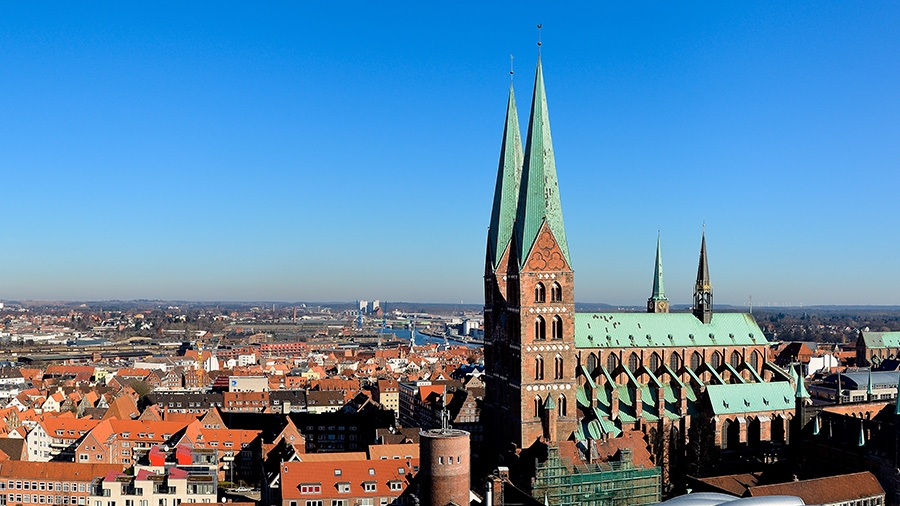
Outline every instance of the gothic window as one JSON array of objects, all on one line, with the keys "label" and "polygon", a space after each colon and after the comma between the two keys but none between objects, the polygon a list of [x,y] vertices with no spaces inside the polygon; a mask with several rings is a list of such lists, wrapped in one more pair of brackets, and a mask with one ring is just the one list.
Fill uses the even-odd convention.
[{"label": "gothic window", "polygon": [[740,366],[741,362],[741,358],[740,354],[736,351],[733,351],[730,357],[730,363],[732,367],[737,368]]},{"label": "gothic window", "polygon": [[557,403],[558,413],[558,417],[567,417],[567,401],[565,395],[560,395]]},{"label": "gothic window", "polygon": [[660,366],[660,362],[661,360],[659,355],[655,352],[651,355],[650,360],[650,368],[653,373],[657,371]]},{"label": "gothic window", "polygon": [[713,369],[718,371],[719,368],[722,362],[722,358],[718,351],[714,352],[711,358],[711,365]]},{"label": "gothic window", "polygon": [[751,355],[751,364],[752,368],[758,372],[759,372],[759,369],[760,355],[758,351],[754,351]]},{"label": "gothic window", "polygon": [[613,373],[618,365],[618,357],[613,353],[609,353],[607,360],[607,369],[609,373]]},{"label": "gothic window", "polygon": [[542,356],[537,356],[535,359],[535,380],[544,380],[544,362]]},{"label": "gothic window", "polygon": [[554,379],[563,379],[564,373],[564,365],[562,356],[557,355],[555,358],[555,372]]},{"label": "gothic window", "polygon": [[562,302],[562,291],[561,287],[558,283],[554,282],[551,286],[551,302]]},{"label": "gothic window", "polygon": [[677,373],[680,367],[680,359],[677,353],[673,352],[670,356],[669,362],[669,366],[672,370],[673,373]]},{"label": "gothic window", "polygon": [[534,417],[540,417],[542,405],[542,401],[540,396],[535,396],[534,401]]},{"label": "gothic window", "polygon": [[540,316],[538,316],[535,321],[535,340],[546,340],[546,324],[544,318]]},{"label": "gothic window", "polygon": [[593,375],[594,370],[597,368],[598,362],[598,357],[592,352],[587,359],[587,370],[589,374]]},{"label": "gothic window", "polygon": [[629,370],[633,373],[637,371],[639,364],[639,358],[636,353],[632,353],[629,357],[628,362],[628,366]]},{"label": "gothic window", "polygon": [[554,316],[552,323],[552,339],[559,340],[563,338],[563,326],[562,319],[558,316]]},{"label": "gothic window", "polygon": [[700,367],[702,361],[702,357],[699,353],[695,351],[691,356],[691,369],[696,372]]},{"label": "gothic window", "polygon": [[545,302],[545,298],[546,296],[545,291],[545,287],[542,283],[538,282],[535,288],[535,302]]}]

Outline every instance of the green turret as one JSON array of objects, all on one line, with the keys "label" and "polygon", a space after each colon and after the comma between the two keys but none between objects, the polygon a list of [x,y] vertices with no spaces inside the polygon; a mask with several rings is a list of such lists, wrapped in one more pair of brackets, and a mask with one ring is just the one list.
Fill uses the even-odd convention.
[{"label": "green turret", "polygon": [[649,313],[669,313],[669,308],[668,300],[666,297],[664,291],[663,270],[661,256],[661,241],[658,233],[656,253],[656,259],[654,272],[652,294],[648,301],[647,309]]}]

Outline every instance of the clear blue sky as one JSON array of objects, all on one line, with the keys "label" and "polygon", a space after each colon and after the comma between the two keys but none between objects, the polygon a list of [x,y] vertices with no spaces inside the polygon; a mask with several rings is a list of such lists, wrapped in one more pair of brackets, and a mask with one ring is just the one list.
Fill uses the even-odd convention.
[{"label": "clear blue sky", "polygon": [[667,295],[673,303],[689,303],[704,219],[716,302],[768,304],[900,304],[898,200],[900,160],[900,2],[883,2],[586,3],[561,7],[552,2],[352,3],[12,3],[0,3],[0,161],[2,226],[0,299],[69,299],[326,300],[481,301],[484,248],[506,102],[510,53],[515,55],[515,85],[524,129],[536,62],[536,23],[543,23],[543,63],[564,213],[580,301],[640,305],[649,297],[657,228],[662,234]]}]

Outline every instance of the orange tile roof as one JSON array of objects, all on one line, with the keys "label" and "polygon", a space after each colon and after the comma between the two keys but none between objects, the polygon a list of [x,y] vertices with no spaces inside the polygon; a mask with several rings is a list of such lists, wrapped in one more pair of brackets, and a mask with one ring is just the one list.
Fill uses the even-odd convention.
[{"label": "orange tile roof", "polygon": [[827,504],[854,501],[881,495],[885,493],[875,476],[869,472],[858,473],[778,484],[749,487],[750,496],[790,495],[799,497],[807,504]]},{"label": "orange tile roof", "polygon": [[[282,498],[286,500],[291,499],[301,499],[322,500],[347,498],[399,496],[407,486],[414,473],[413,469],[418,466],[418,460],[380,460],[376,461],[342,461],[320,462],[291,462],[281,465],[282,487]],[[301,485],[319,485],[321,491],[317,493],[301,493]],[[350,490],[346,493],[337,492],[339,483],[349,484]],[[390,491],[390,482],[401,482],[402,489],[398,491]],[[367,492],[364,483],[375,483],[375,490]]]},{"label": "orange tile roof", "polygon": [[103,478],[111,471],[123,471],[123,466],[116,464],[79,463],[65,462],[34,462],[10,460],[0,462],[0,478],[36,479],[56,481],[78,481],[89,482],[96,478]]}]

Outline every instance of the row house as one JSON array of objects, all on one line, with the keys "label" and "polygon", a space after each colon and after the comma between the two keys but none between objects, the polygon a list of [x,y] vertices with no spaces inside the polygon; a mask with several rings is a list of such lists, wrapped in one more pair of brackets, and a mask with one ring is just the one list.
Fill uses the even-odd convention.
[{"label": "row house", "polygon": [[188,422],[166,421],[121,420],[110,419],[103,421],[90,431],[78,445],[76,449],[77,462],[84,463],[113,463],[127,466],[135,464],[142,457],[147,454],[152,446],[163,444],[188,425]]},{"label": "row house", "polygon": [[217,501],[217,483],[214,470],[193,466],[187,468],[177,467],[166,467],[160,470],[138,466],[133,476],[114,471],[110,472],[101,482],[96,485],[90,506],[177,506],[182,503],[212,503]]},{"label": "row house", "polygon": [[270,403],[268,392],[223,392],[223,411],[264,412],[268,410]]},{"label": "row house", "polygon": [[[255,470],[253,464],[253,453],[250,447],[254,440],[260,437],[260,430],[233,430],[225,428],[218,428],[220,424],[210,424],[206,417],[188,425],[178,442],[178,446],[187,445],[199,449],[209,449],[216,452],[219,464],[218,471],[218,479],[233,482],[237,479],[248,479]],[[208,427],[215,425],[215,429]]]},{"label": "row house", "polygon": [[122,465],[99,463],[81,464],[65,462],[32,462],[8,460],[0,462],[0,495],[6,504],[49,504],[62,505],[95,506],[93,492],[102,479],[110,473],[122,471]]},{"label": "row house", "polygon": [[280,482],[281,501],[272,503],[284,506],[322,506],[391,505],[414,504],[413,491],[410,486],[411,481],[418,470],[418,459],[413,459],[401,460],[332,461],[318,462],[288,462],[281,465]]},{"label": "row house", "polygon": [[155,391],[147,395],[148,403],[157,405],[163,411],[182,413],[204,413],[213,408],[222,408],[224,403],[224,398],[221,393],[213,392],[204,393],[196,392],[167,392]]},{"label": "row house", "polygon": [[75,450],[84,436],[99,424],[100,420],[91,419],[61,418],[49,418],[39,422],[25,437],[25,441],[27,456],[26,460],[37,462],[47,462],[53,460],[74,462]]}]

